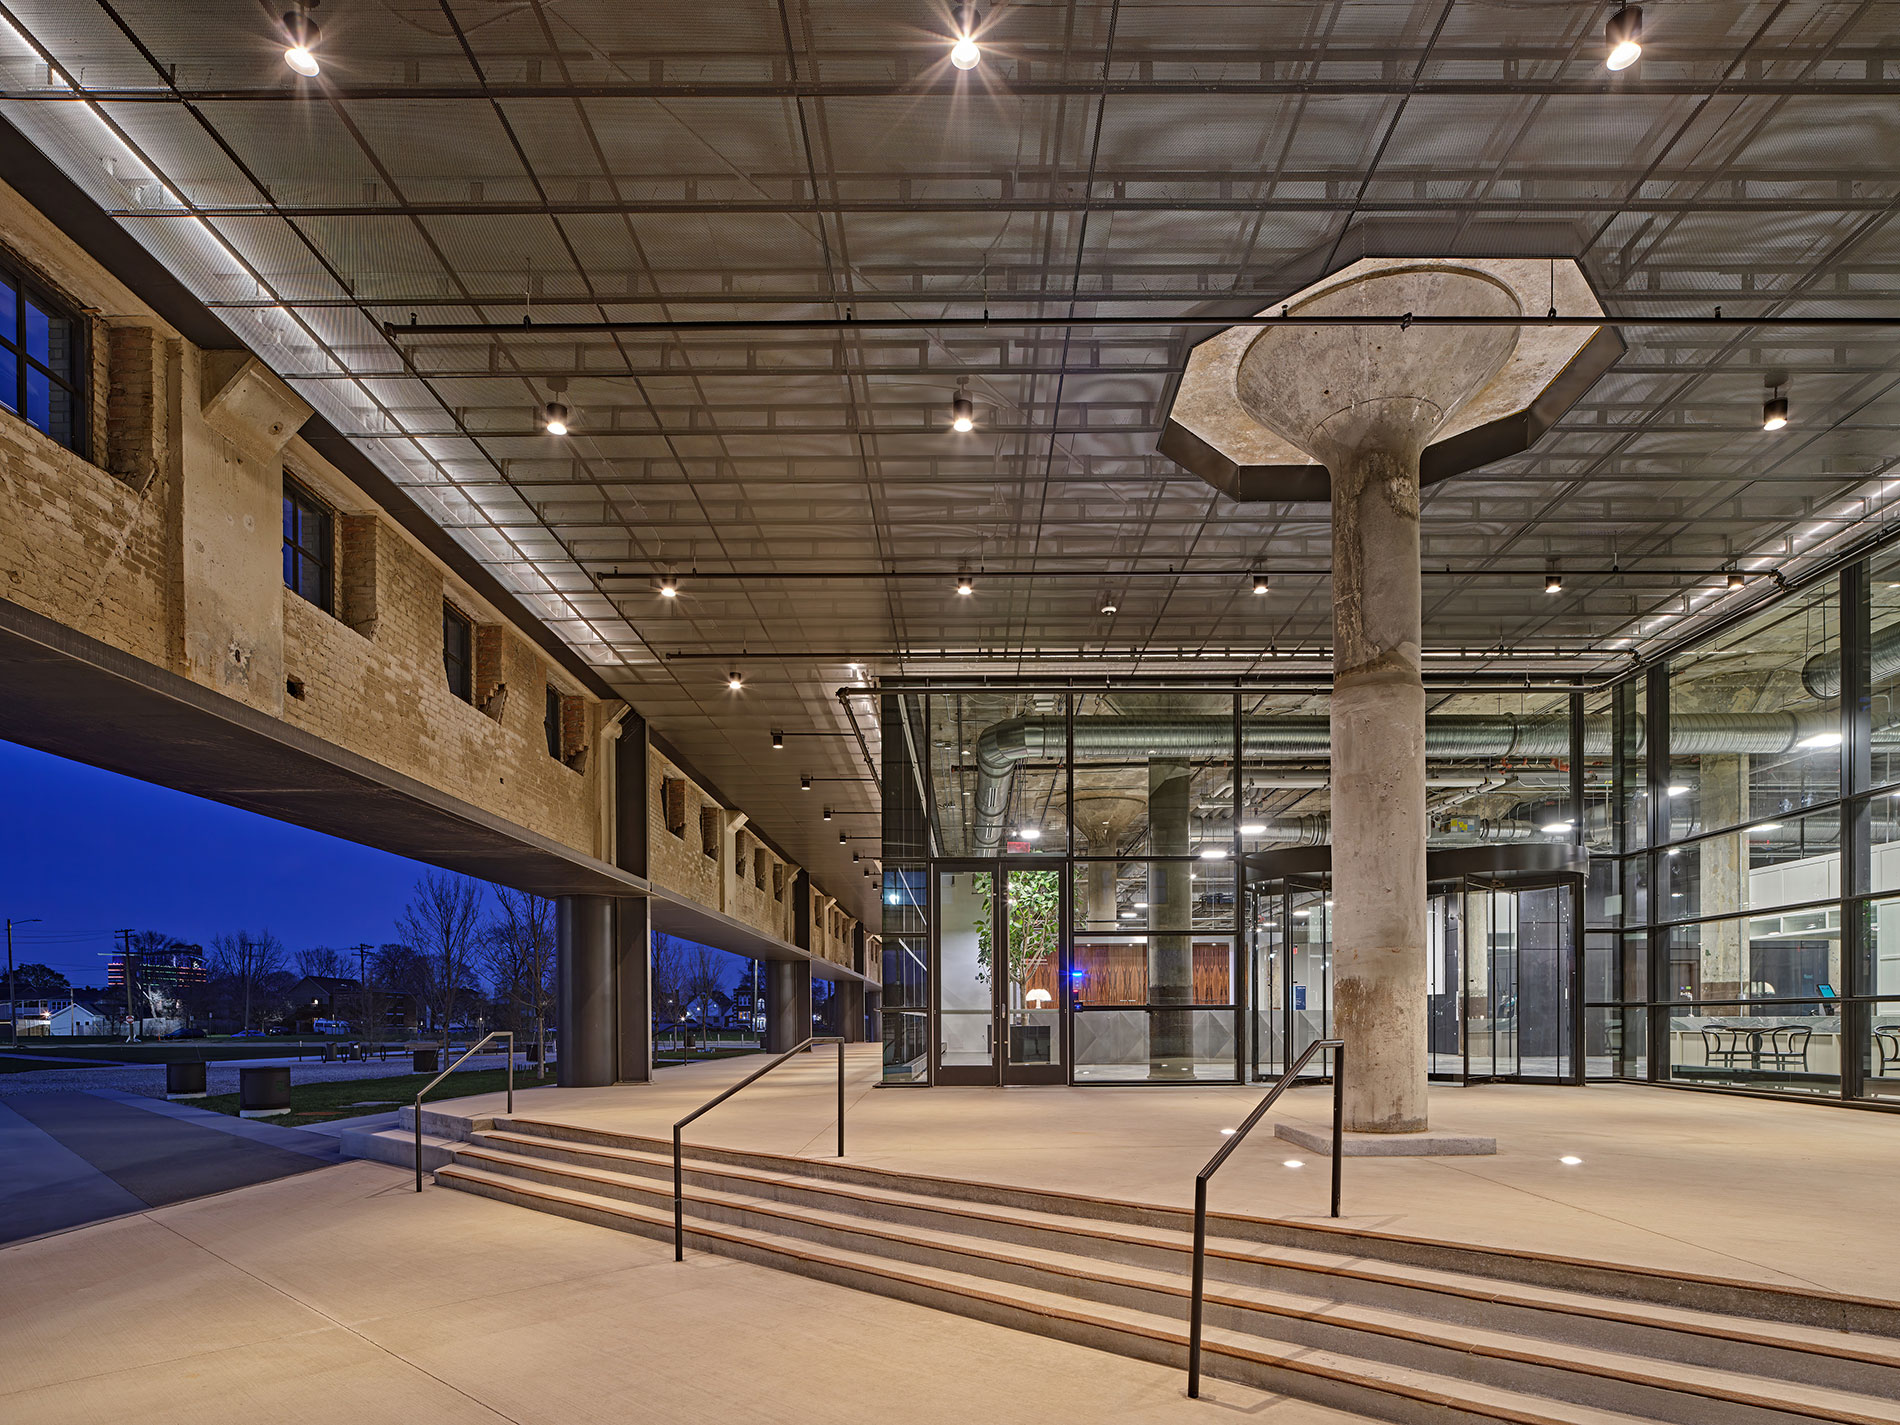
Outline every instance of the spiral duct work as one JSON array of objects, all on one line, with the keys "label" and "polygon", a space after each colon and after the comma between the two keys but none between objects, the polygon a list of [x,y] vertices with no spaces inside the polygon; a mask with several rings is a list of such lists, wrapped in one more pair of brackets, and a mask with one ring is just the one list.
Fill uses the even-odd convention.
[{"label": "spiral duct work", "polygon": [[[1230,718],[1208,717],[1155,721],[1109,717],[1080,717],[1073,720],[1073,758],[1078,761],[1139,761],[1231,757],[1234,725]],[[979,735],[975,751],[978,771],[973,844],[978,851],[994,850],[1002,841],[1018,764],[1063,759],[1070,724],[1060,717],[1011,719],[991,725]],[[1426,756],[1428,760],[1473,759],[1553,759],[1571,756],[1569,719],[1564,716],[1521,717],[1506,715],[1433,715],[1426,722]],[[1794,751],[1806,737],[1837,728],[1836,713],[1819,709],[1812,713],[1681,713],[1670,717],[1671,753],[1686,756],[1725,754],[1773,755]],[[1323,758],[1330,754],[1330,720],[1325,717],[1244,718],[1240,725],[1243,760],[1262,761]],[[1608,756],[1613,747],[1610,716],[1585,718],[1582,756]],[[1289,842],[1302,845],[1325,844],[1325,831],[1305,825],[1325,818],[1288,818]],[[1630,756],[1646,752],[1645,721],[1633,717],[1626,728]]]}]

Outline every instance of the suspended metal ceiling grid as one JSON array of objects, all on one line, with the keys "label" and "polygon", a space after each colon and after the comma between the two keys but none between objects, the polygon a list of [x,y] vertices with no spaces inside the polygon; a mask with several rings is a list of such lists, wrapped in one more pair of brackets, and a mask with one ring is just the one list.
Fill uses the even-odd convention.
[{"label": "suspended metal ceiling grid", "polygon": [[[1341,258],[1364,231],[1436,252],[1552,251],[1578,256],[1617,315],[1891,314],[1900,273],[1900,3],[1652,3],[1644,60],[1619,78],[1601,68],[1606,6],[1525,0],[1236,4],[1022,3],[984,7],[984,63],[966,76],[947,66],[948,7],[919,3],[325,0],[322,80],[300,81],[283,66],[271,8],[177,0],[7,0],[0,8],[0,106],[99,200],[831,887],[854,885],[854,867],[817,805],[873,806],[863,779],[797,790],[797,774],[864,779],[858,745],[833,696],[856,659],[875,673],[1259,672],[1276,654],[1328,643],[1327,562],[1324,508],[1230,503],[1153,452],[1192,330],[1023,324],[1022,318],[1253,313]],[[1628,330],[1629,354],[1533,452],[1431,488],[1424,507],[1427,645],[1440,651],[1512,648],[1597,668],[1732,604],[1710,576],[1725,564],[1794,570],[1881,518],[1899,406],[1891,332],[1726,332],[1661,325]],[[991,330],[549,334],[520,321],[979,316]],[[1757,429],[1765,379],[1788,375],[1796,424],[1772,439]],[[389,337],[417,321],[507,323],[497,334]],[[979,407],[976,434],[947,432],[947,401],[962,377]],[[566,442],[539,431],[536,408],[557,391],[576,413]],[[980,569],[977,596],[959,600],[947,579],[897,575]],[[1568,567],[1560,598],[1538,592],[1550,561]],[[1265,599],[1236,570],[1280,570]],[[771,727],[815,735],[769,751]]]}]

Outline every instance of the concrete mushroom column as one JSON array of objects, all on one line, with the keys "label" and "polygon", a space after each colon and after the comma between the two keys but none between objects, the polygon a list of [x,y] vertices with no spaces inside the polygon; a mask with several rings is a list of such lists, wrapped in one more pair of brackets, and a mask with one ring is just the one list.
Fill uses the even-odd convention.
[{"label": "concrete mushroom column", "polygon": [[1240,499],[1331,499],[1334,615],[1331,775],[1335,1033],[1348,1045],[1346,1128],[1360,1134],[1421,1134],[1428,1126],[1425,711],[1421,666],[1420,491],[1428,462],[1438,477],[1524,448],[1622,351],[1613,333],[1553,326],[1529,338],[1514,320],[1548,300],[1601,315],[1575,265],[1536,261],[1364,260],[1288,300],[1280,313],[1298,318],[1424,315],[1510,319],[1498,325],[1264,325],[1232,329],[1195,350],[1161,444],[1164,452]]}]

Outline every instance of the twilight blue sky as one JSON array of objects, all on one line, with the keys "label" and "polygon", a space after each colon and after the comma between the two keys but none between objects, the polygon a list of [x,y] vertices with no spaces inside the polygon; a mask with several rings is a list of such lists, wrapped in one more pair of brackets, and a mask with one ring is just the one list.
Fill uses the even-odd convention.
[{"label": "twilight blue sky", "polygon": [[0,741],[0,916],[42,918],[15,931],[15,960],[48,963],[76,984],[104,984],[104,953],[114,948],[116,928],[155,929],[201,945],[221,931],[269,928],[292,950],[325,944],[339,947],[394,939],[393,921],[425,867],[413,861]]}]

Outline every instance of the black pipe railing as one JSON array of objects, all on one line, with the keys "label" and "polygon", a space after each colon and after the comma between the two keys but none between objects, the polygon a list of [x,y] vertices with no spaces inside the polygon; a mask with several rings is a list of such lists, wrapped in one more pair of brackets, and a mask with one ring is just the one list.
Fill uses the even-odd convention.
[{"label": "black pipe railing", "polygon": [[422,1144],[422,1105],[424,1096],[439,1084],[464,1062],[474,1055],[493,1039],[504,1038],[508,1041],[507,1089],[507,1113],[512,1114],[515,1038],[513,1031],[492,1031],[485,1035],[426,1085],[415,1097],[413,1115],[416,1191],[420,1193],[423,1189]]},{"label": "black pipe railing", "polygon": [[1199,1398],[1200,1363],[1203,1326],[1205,1254],[1208,1181],[1289,1086],[1315,1054],[1329,1048],[1333,1050],[1333,1129],[1330,1216],[1340,1217],[1343,1135],[1344,1041],[1331,1039],[1315,1041],[1299,1056],[1195,1178],[1195,1189],[1188,1397]]},{"label": "black pipe railing", "polygon": [[675,1260],[683,1261],[684,1234],[683,1209],[682,1131],[684,1127],[737,1093],[795,1055],[822,1044],[833,1043],[837,1045],[837,1157],[845,1156],[845,1040],[841,1037],[822,1037],[814,1036],[789,1049],[675,1123],[673,1127],[673,1164]]}]

